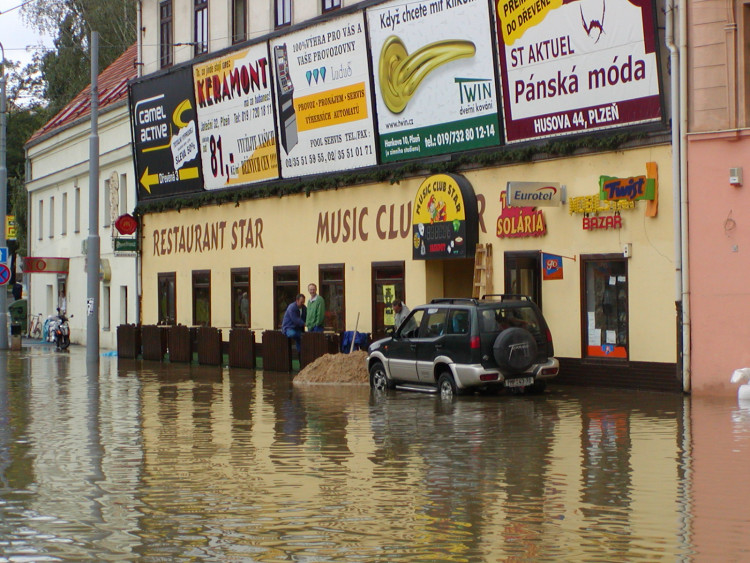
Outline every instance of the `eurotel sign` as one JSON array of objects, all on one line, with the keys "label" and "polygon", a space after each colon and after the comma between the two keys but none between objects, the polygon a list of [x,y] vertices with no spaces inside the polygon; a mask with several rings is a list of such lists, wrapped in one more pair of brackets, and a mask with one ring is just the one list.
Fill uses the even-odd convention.
[{"label": "eurotel sign", "polygon": [[559,206],[562,202],[562,196],[564,188],[558,183],[546,182],[507,182],[506,192],[507,196],[507,205],[510,207],[526,207]]}]

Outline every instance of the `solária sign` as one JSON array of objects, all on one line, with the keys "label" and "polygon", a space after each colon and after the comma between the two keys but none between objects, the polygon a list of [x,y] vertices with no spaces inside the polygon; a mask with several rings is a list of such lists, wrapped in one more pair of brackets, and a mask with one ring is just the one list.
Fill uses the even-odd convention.
[{"label": "sol\u00e1ria sign", "polygon": [[559,206],[562,202],[562,189],[560,183],[542,182],[507,182],[507,205],[515,207]]}]

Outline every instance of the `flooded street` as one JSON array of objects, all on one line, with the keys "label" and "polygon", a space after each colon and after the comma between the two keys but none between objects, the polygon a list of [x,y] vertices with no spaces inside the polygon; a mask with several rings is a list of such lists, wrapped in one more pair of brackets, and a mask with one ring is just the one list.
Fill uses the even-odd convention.
[{"label": "flooded street", "polygon": [[737,561],[749,558],[750,493],[745,481],[750,465],[750,405],[743,409],[735,399],[707,399],[631,391],[553,386],[542,396],[461,397],[449,403],[433,395],[397,392],[375,397],[367,386],[293,385],[291,375],[102,358],[98,372],[86,372],[85,350],[75,346],[68,355],[38,347],[0,353],[0,561],[560,561]]}]

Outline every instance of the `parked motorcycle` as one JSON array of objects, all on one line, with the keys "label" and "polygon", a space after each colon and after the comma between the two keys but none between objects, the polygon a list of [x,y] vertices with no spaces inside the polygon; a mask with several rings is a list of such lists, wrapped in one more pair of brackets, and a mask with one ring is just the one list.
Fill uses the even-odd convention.
[{"label": "parked motorcycle", "polygon": [[56,345],[56,349],[59,351],[63,351],[67,350],[70,344],[70,336],[69,321],[65,313],[58,308],[58,313],[56,321],[54,325],[54,337]]}]

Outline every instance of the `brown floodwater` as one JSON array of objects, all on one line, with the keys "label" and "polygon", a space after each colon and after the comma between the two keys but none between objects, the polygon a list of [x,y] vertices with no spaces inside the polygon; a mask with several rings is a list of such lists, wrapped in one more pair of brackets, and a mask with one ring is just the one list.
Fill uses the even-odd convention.
[{"label": "brown floodwater", "polygon": [[739,405],[736,399],[702,399],[669,394],[553,385],[543,396],[460,397],[448,402],[437,396],[396,391],[376,396],[364,385],[293,385],[291,375],[101,358],[99,365],[87,370],[84,348],[75,347],[66,355],[39,346],[0,354],[0,561],[481,561],[737,561],[750,559],[750,488],[744,483],[750,464],[750,406]]}]

